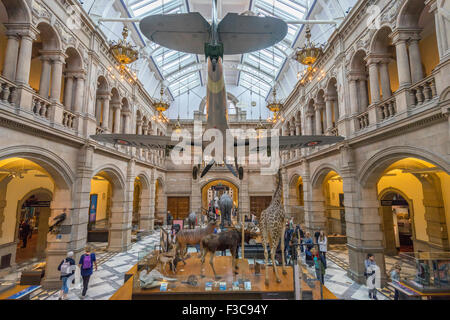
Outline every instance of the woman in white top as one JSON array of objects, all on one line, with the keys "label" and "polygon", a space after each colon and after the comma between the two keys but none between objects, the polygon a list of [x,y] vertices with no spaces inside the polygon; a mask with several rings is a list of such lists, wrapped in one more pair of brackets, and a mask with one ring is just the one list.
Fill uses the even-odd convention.
[{"label": "woman in white top", "polygon": [[318,238],[319,250],[319,254],[326,269],[326,261],[327,243],[327,238],[325,235],[323,230],[320,230],[320,233]]}]

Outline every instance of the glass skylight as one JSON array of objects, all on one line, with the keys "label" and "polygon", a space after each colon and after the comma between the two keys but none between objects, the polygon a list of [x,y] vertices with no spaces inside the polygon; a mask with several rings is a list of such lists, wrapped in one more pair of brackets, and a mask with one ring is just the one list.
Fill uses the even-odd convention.
[{"label": "glass skylight", "polygon": [[[274,81],[288,57],[289,53],[292,49],[292,46],[301,28],[301,25],[288,25],[288,33],[284,40],[272,47],[256,52],[243,55],[242,64],[251,66],[253,71],[242,70],[240,75],[238,84],[250,89],[253,87],[253,91],[257,90],[255,86],[263,79],[261,83],[261,95],[266,96],[274,85]],[[251,10],[257,14],[267,16],[274,16],[286,20],[295,20],[304,19],[307,12],[307,0],[253,0]],[[270,75],[263,78],[261,73]],[[270,81],[266,82],[268,77]]]}]

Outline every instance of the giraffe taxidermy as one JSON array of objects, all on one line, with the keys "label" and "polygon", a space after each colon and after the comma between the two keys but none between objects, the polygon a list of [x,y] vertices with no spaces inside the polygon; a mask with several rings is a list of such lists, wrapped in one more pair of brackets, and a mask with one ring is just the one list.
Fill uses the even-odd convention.
[{"label": "giraffe taxidermy", "polygon": [[281,170],[278,170],[277,179],[277,184],[270,204],[266,209],[261,212],[261,231],[264,250],[265,262],[265,286],[269,285],[267,243],[270,247],[271,258],[277,282],[280,284],[281,280],[279,277],[276,265],[275,254],[281,239],[282,267],[282,271],[285,276],[287,273],[285,265],[284,248],[285,215],[285,212],[281,202],[282,192],[282,181]]}]

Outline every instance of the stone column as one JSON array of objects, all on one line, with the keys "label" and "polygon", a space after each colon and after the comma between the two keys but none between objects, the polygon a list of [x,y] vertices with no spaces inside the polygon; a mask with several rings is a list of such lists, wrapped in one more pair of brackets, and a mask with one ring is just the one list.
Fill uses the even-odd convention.
[{"label": "stone column", "polygon": [[136,125],[136,132],[137,130],[136,134],[141,135],[143,134],[142,130],[143,126],[142,124],[142,120],[137,120]]},{"label": "stone column", "polygon": [[76,86],[74,104],[73,108],[75,113],[80,113],[84,110],[82,110],[84,97],[84,90],[85,84],[84,75],[78,75],[76,78]]},{"label": "stone column", "polygon": [[409,59],[407,47],[407,43],[406,42],[408,37],[396,31],[391,36],[395,45],[396,49],[396,55],[398,71],[399,85],[399,89],[411,86],[411,77]]},{"label": "stone column", "polygon": [[30,70],[31,66],[32,48],[33,42],[36,36],[35,32],[30,30],[22,35],[19,53],[17,65],[16,81],[20,84],[28,86],[29,82]]},{"label": "stone column", "polygon": [[343,180],[344,202],[346,226],[347,244],[349,255],[349,265],[348,276],[356,281],[360,283],[365,283],[364,271],[365,271],[364,261],[368,253],[374,254],[377,264],[380,268],[382,283],[385,283],[386,278],[384,254],[383,237],[381,226],[381,218],[378,211],[379,203],[377,196],[376,184],[363,190],[360,185],[357,176],[355,164],[356,163],[354,151],[348,146],[344,146],[341,150],[341,157],[340,161],[341,169],[341,176]]},{"label": "stone column", "polygon": [[[294,136],[295,134],[295,126],[294,121],[293,119],[290,123],[289,129],[290,131],[290,136]],[[292,148],[289,152],[289,156],[291,159],[295,157],[295,150],[293,149]]]},{"label": "stone column", "polygon": [[116,102],[117,103],[113,103],[112,108],[113,106],[114,114],[114,120],[115,118],[114,124],[113,133],[120,133],[121,114],[121,104]]},{"label": "stone column", "polygon": [[64,104],[67,110],[72,111],[73,91],[74,77],[70,74],[66,74],[66,79],[65,86],[64,91],[65,89],[64,100]]},{"label": "stone column", "polygon": [[16,75],[17,61],[19,53],[19,37],[16,31],[10,30],[6,32],[7,39],[8,38],[7,42],[7,46],[6,50],[4,63],[3,68],[3,76],[11,81],[15,81]]},{"label": "stone column", "polygon": [[314,134],[319,135],[321,135],[323,130],[322,126],[322,122],[321,115],[323,108],[323,103],[319,103],[318,101],[315,105],[315,115],[316,133]]},{"label": "stone column", "polygon": [[369,70],[370,86],[371,100],[371,104],[375,104],[379,102],[380,100],[380,87],[379,83],[378,66],[378,62],[376,59],[370,58],[368,60]]},{"label": "stone column", "polygon": [[409,56],[411,73],[411,77],[412,83],[414,83],[418,82],[424,78],[424,74],[423,72],[422,65],[421,56],[419,48],[419,39],[420,39],[418,34],[416,34],[409,42]]},{"label": "stone column", "polygon": [[427,0],[424,4],[430,7],[430,13],[434,14],[435,20],[436,31],[436,35],[439,53],[440,61],[445,61],[450,53],[449,49],[450,45],[450,32],[448,26],[448,15],[445,9],[445,0]]},{"label": "stone column", "polygon": [[332,98],[328,96],[325,97],[326,113],[326,132],[328,132],[332,129],[333,125],[332,118]]},{"label": "stone column", "polygon": [[110,105],[110,100],[111,96],[109,94],[104,96],[103,97],[103,107],[102,124],[102,128],[106,131],[110,130],[109,129],[109,123]]},{"label": "stone column", "polygon": [[306,127],[305,132],[306,130],[306,135],[312,135],[313,133],[313,113],[312,111],[308,111],[306,114]]},{"label": "stone column", "polygon": [[[301,128],[301,121],[300,119],[296,119],[295,124],[295,132],[297,136],[301,136],[302,135]],[[295,151],[296,157],[299,157],[301,153],[300,151],[301,151],[300,149],[296,149]]]},{"label": "stone column", "polygon": [[52,70],[51,91],[50,98],[55,101],[59,103],[60,102],[61,94],[61,84],[62,80],[63,64],[64,63],[63,56],[59,56],[61,57],[55,57],[52,61]]},{"label": "stone column", "polygon": [[42,55],[40,58],[42,64],[40,80],[39,93],[39,95],[47,99],[49,98],[49,94],[51,77],[51,64],[50,57]]},{"label": "stone column", "polygon": [[127,110],[128,111],[124,111],[123,113],[125,117],[123,132],[125,134],[129,134],[130,132],[131,126],[130,128],[131,116],[131,112]]},{"label": "stone column", "polygon": [[350,94],[350,98],[351,114],[353,115],[357,114],[359,110],[358,97],[357,85],[357,81],[355,77],[351,76],[350,79],[349,88]]},{"label": "stone column", "polygon": [[380,80],[381,84],[382,96],[383,100],[390,98],[392,94],[391,89],[391,85],[390,80],[389,71],[388,67],[389,59],[385,59],[381,61],[379,70],[380,72]]},{"label": "stone column", "polygon": [[367,80],[365,75],[363,76],[361,76],[359,80],[359,112],[357,113],[365,112],[367,109],[369,103],[368,100],[368,95]]}]

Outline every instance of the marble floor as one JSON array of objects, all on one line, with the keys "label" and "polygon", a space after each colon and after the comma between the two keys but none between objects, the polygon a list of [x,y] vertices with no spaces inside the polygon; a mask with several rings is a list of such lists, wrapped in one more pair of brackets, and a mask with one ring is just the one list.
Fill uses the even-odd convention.
[{"label": "marble floor", "polygon": [[[99,243],[91,244],[94,248],[97,255],[98,269],[93,275],[90,280],[89,287],[85,300],[108,300],[123,284],[124,278],[124,274],[137,263],[139,256],[146,252],[153,250],[155,246],[159,246],[160,236],[160,232],[157,231],[150,235],[133,244],[130,250],[120,253],[106,252],[106,243]],[[327,255],[327,267],[325,277],[325,286],[340,299],[353,300],[369,300],[367,287],[355,282],[347,276],[348,262],[348,256],[345,245],[330,246],[330,250]],[[0,285],[10,285],[16,283],[20,279],[21,271],[40,261],[35,260],[18,266],[16,271],[0,279]],[[59,290],[47,290],[39,289],[32,298],[34,300],[57,300],[59,296]],[[68,300],[80,300],[81,292],[81,284],[79,279],[73,284],[68,296]],[[393,292],[389,289],[383,288],[377,296],[379,300],[388,300],[393,298]],[[386,266],[388,270],[398,261],[398,257],[386,257]],[[307,267],[310,278],[315,278],[315,272],[314,267]],[[188,252],[192,253],[197,252],[195,248],[191,247]],[[260,263],[264,263],[264,260],[256,260]],[[304,264],[304,254],[301,255]],[[230,255],[229,250],[226,255]]]}]

